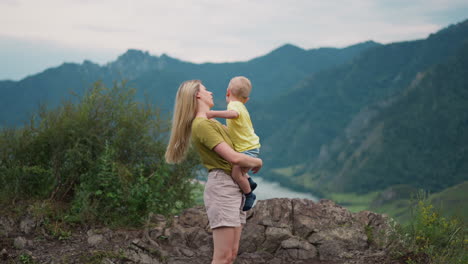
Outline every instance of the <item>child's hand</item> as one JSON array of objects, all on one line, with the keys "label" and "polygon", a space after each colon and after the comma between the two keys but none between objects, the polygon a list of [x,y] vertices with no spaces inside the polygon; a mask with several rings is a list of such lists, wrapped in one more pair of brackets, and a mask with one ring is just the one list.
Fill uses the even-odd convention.
[{"label": "child's hand", "polygon": [[256,158],[259,162],[259,166],[255,167],[254,167],[251,169],[254,174],[258,173],[259,172],[263,165],[263,161],[261,159],[257,158]]},{"label": "child's hand", "polygon": [[259,170],[260,172],[261,166],[257,167],[255,167],[250,170],[255,174],[258,173]]}]

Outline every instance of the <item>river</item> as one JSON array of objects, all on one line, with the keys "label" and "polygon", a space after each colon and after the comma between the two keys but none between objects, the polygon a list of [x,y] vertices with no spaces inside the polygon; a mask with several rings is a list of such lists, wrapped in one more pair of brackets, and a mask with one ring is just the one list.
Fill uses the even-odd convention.
[{"label": "river", "polygon": [[295,191],[285,187],[280,186],[277,182],[271,182],[258,177],[253,176],[253,179],[257,182],[258,186],[254,192],[257,196],[257,200],[261,200],[273,198],[306,198],[318,202],[319,198],[309,193]]}]

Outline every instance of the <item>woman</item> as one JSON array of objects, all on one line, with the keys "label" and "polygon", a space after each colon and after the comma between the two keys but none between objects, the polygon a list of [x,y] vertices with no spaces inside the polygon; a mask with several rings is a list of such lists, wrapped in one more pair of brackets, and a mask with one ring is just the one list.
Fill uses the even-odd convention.
[{"label": "woman", "polygon": [[262,160],[234,151],[231,141],[224,126],[215,120],[208,119],[206,114],[214,104],[212,95],[199,80],[192,80],[181,83],[176,96],[171,135],[165,158],[168,163],[178,163],[184,159],[191,140],[200,155],[202,163],[209,170],[208,180],[205,186],[204,201],[210,225],[213,231],[214,252],[212,264],[227,263],[233,263],[237,255],[242,227],[246,220],[246,214],[241,210],[243,206],[243,195],[239,187],[231,177],[232,165],[251,168],[254,173],[258,172],[262,166]]}]

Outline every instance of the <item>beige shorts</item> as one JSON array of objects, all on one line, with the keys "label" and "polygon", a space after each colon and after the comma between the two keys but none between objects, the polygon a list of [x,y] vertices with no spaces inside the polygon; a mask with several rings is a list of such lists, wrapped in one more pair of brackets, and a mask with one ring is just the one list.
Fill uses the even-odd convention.
[{"label": "beige shorts", "polygon": [[246,212],[242,211],[242,209],[244,202],[244,197],[238,184],[234,182],[231,176],[222,170],[215,169],[209,172],[207,181],[204,192],[204,202],[207,212],[207,214],[211,228],[214,229],[218,227],[237,227],[246,223]]}]

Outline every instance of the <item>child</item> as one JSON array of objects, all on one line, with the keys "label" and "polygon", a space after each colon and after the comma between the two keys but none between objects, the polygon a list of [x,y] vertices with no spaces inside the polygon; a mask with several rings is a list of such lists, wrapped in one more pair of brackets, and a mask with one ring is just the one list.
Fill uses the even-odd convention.
[{"label": "child", "polygon": [[[237,151],[253,157],[258,157],[260,148],[259,137],[255,134],[249,113],[244,104],[248,101],[252,86],[250,81],[245,77],[239,76],[231,79],[227,89],[226,100],[228,104],[226,111],[212,111],[208,112],[208,118],[226,118],[226,121],[229,133],[235,149]],[[232,178],[238,183],[246,198],[243,210],[244,211],[250,210],[253,206],[256,196],[253,191],[258,185],[246,174],[247,171],[238,166],[233,166],[232,171]]]}]

